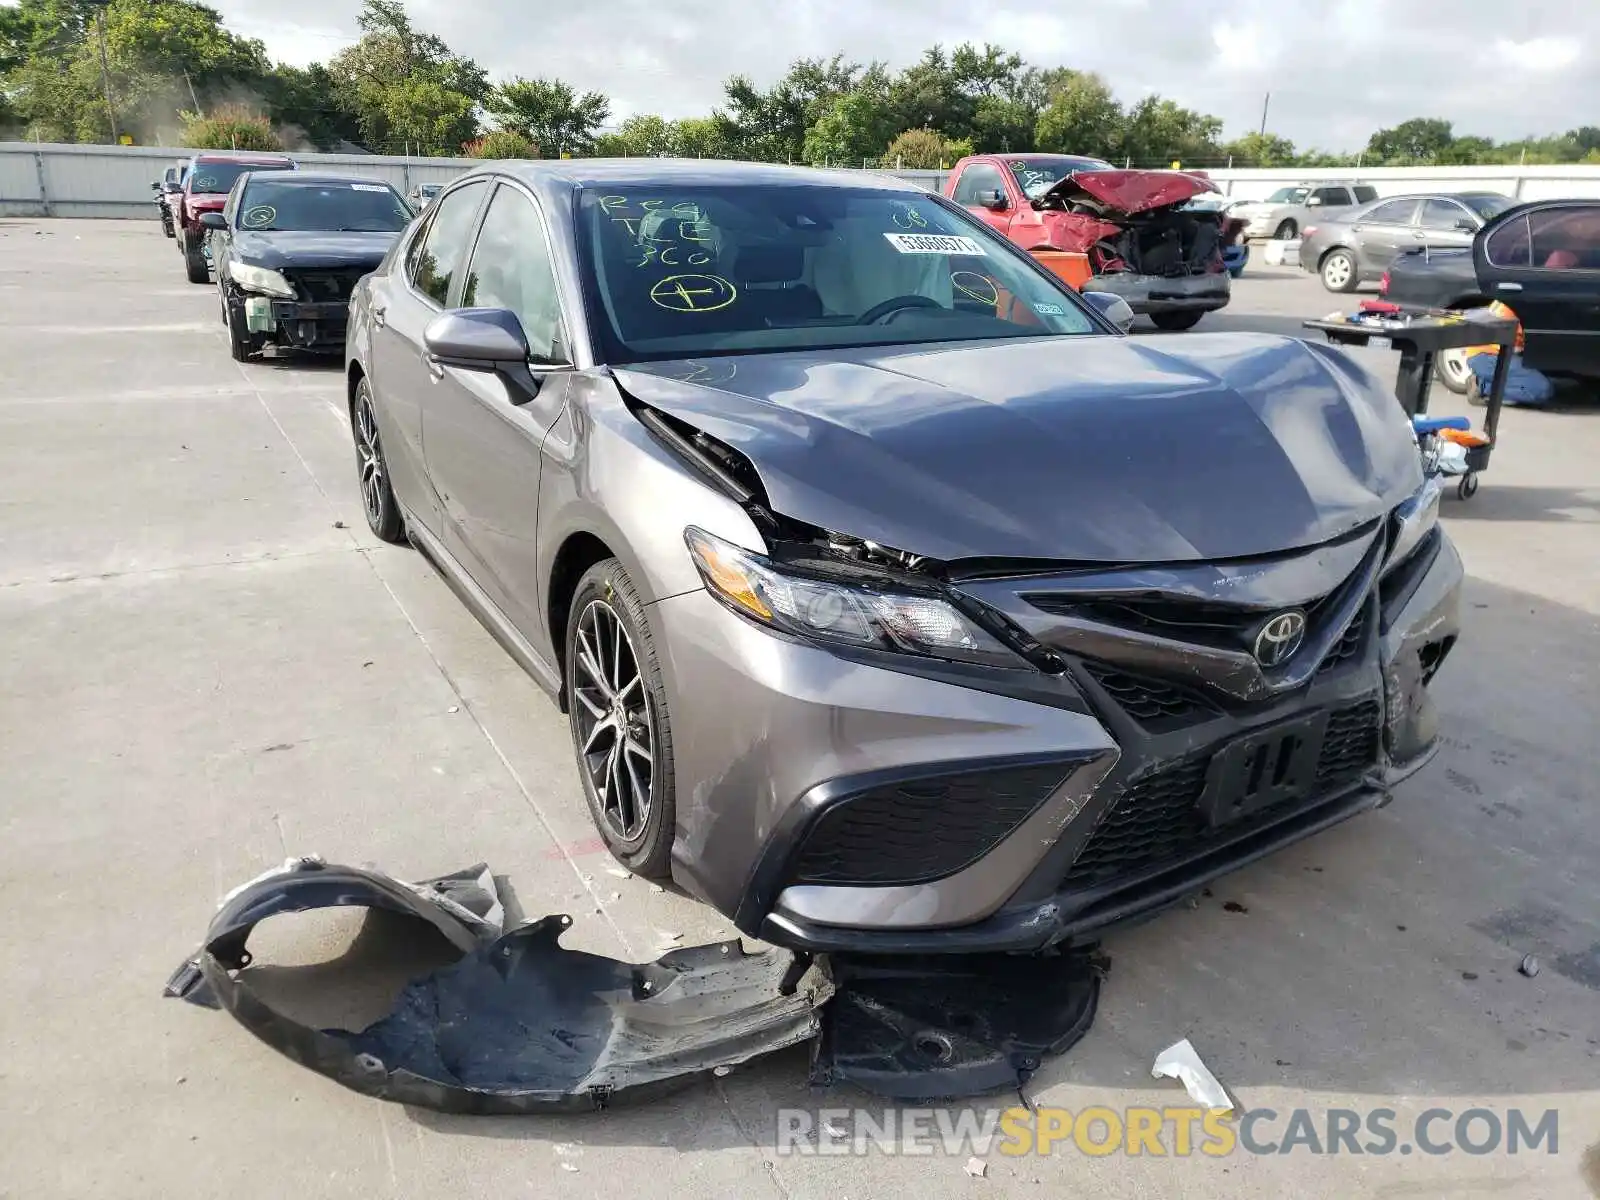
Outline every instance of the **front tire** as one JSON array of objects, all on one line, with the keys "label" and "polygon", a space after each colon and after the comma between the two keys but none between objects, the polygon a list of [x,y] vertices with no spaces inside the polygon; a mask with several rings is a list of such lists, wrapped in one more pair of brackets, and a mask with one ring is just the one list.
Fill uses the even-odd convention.
[{"label": "front tire", "polygon": [[364,512],[370,529],[380,540],[393,544],[403,544],[406,540],[403,519],[393,493],[388,469],[384,455],[370,385],[365,377],[357,385],[352,411],[352,428],[355,444],[359,480]]},{"label": "front tire", "polygon": [[262,338],[248,329],[243,303],[235,303],[224,290],[223,297],[224,318],[227,324],[230,354],[234,361],[243,363],[253,361],[259,358],[263,345]]},{"label": "front tire", "polygon": [[594,565],[579,582],[570,607],[566,640],[565,699],[578,770],[593,822],[614,857],[639,876],[665,879],[670,873],[675,821],[673,745],[664,685],[646,612],[638,593],[619,560],[611,558]]},{"label": "front tire", "polygon": [[1355,291],[1359,284],[1359,275],[1354,258],[1347,250],[1334,250],[1324,257],[1321,268],[1322,283],[1327,291],[1339,293],[1347,293]]},{"label": "front tire", "polygon": [[204,256],[203,248],[195,244],[193,239],[186,235],[181,240],[181,249],[183,254],[186,276],[189,282],[196,284],[205,284],[211,282],[209,266]]},{"label": "front tire", "polygon": [[1204,314],[1198,311],[1175,311],[1150,314],[1150,318],[1157,328],[1169,332],[1181,332],[1193,328],[1200,320]]},{"label": "front tire", "polygon": [[1285,219],[1277,228],[1273,236],[1276,241],[1294,240],[1298,232],[1298,227],[1295,221],[1291,219]]}]

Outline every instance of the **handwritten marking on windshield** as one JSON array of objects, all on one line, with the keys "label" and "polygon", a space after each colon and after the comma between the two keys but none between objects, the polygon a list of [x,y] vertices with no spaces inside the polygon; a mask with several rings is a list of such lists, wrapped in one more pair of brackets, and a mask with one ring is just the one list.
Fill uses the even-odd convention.
[{"label": "handwritten marking on windshield", "polygon": [[892,214],[893,223],[900,228],[910,230],[928,228],[928,222],[925,216],[912,205],[897,205]]},{"label": "handwritten marking on windshield", "polygon": [[698,274],[680,274],[667,277],[657,282],[650,290],[650,298],[657,306],[670,311],[685,313],[700,313],[716,311],[732,304],[738,298],[737,290],[731,282],[719,276]]},{"label": "handwritten marking on windshield", "polygon": [[978,302],[988,306],[997,306],[999,302],[998,288],[992,280],[981,274],[969,271],[959,271],[951,273],[951,284],[963,294]]},{"label": "handwritten marking on windshield", "polygon": [[249,209],[242,215],[241,224],[248,229],[262,229],[272,224],[277,216],[276,210],[273,206],[259,205]]}]

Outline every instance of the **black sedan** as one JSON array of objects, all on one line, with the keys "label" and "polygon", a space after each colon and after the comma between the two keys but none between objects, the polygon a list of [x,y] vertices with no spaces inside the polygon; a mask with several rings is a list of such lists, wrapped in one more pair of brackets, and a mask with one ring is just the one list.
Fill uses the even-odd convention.
[{"label": "black sedan", "polygon": [[244,174],[236,183],[222,212],[204,214],[200,221],[209,231],[223,317],[228,327],[231,354],[238,362],[254,359],[268,344],[310,350],[338,350],[344,342],[350,296],[358,280],[377,267],[414,214],[404,198],[384,181],[297,172]]},{"label": "black sedan", "polygon": [[451,183],[353,297],[346,372],[361,496],[377,537],[417,547],[568,716],[580,796],[611,853],[640,876],[671,876],[755,936],[819,950],[948,951],[1040,949],[1160,908],[1222,873],[1379,804],[1439,750],[1439,715],[1428,684],[1456,641],[1461,570],[1405,416],[1386,387],[1340,350],[1282,336],[1230,332],[1134,342],[1101,314],[1119,301],[1075,292],[1008,239],[945,198],[883,176],[737,163],[599,159],[487,165]]},{"label": "black sedan", "polygon": [[1327,291],[1353,292],[1361,283],[1377,281],[1397,253],[1416,248],[1441,249],[1467,247],[1483,224],[1515,204],[1511,198],[1490,191],[1410,195],[1385,198],[1317,220],[1302,231],[1299,262],[1304,270],[1320,275]]}]

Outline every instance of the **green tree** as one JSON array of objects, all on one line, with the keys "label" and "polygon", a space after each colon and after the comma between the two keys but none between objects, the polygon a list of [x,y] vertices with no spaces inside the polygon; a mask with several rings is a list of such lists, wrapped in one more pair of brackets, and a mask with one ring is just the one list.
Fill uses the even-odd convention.
[{"label": "green tree", "polygon": [[206,117],[193,113],[186,114],[182,130],[183,144],[190,147],[263,151],[275,151],[284,149],[283,142],[266,116],[241,106],[226,105],[215,109]]},{"label": "green tree", "polygon": [[610,115],[610,101],[600,92],[576,93],[570,85],[558,79],[526,79],[518,77],[490,89],[484,106],[501,127],[521,134],[537,144],[548,154],[558,157],[563,153],[582,154],[592,151],[598,129]]},{"label": "green tree", "polygon": [[363,36],[328,62],[327,71],[334,84],[336,103],[355,115],[368,148],[381,151],[449,154],[477,135],[477,106],[486,99],[489,89],[487,74],[475,61],[456,54],[436,35],[420,32],[413,25],[400,0],[367,0],[357,20]]},{"label": "green tree", "polygon": [[281,64],[265,76],[259,88],[262,97],[279,128],[284,130],[292,143],[303,138],[321,150],[329,150],[344,140],[359,145],[364,135],[362,125],[356,113],[339,103],[338,90],[327,68],[318,62],[303,68]]},{"label": "green tree", "polygon": [[1035,140],[1037,148],[1044,151],[1109,158],[1116,155],[1123,146],[1124,113],[1104,79],[1093,73],[1072,73],[1069,77],[1055,81],[1047,106],[1037,119]]},{"label": "green tree", "polygon": [[861,76],[861,67],[836,54],[832,59],[800,59],[791,64],[788,73],[766,92],[758,88],[747,75],[734,75],[723,84],[727,107],[712,115],[719,125],[721,141],[740,156],[760,160],[777,161],[804,157],[807,132],[836,98],[851,91]]},{"label": "green tree", "polygon": [[810,163],[850,164],[875,158],[896,132],[888,105],[889,77],[883,64],[872,64],[850,89],[827,102],[822,112],[807,130],[803,146],[803,159]]},{"label": "green tree", "polygon": [[541,147],[522,133],[508,129],[492,130],[474,140],[467,143],[461,148],[467,157],[479,159],[535,159],[540,157]]},{"label": "green tree", "polygon": [[725,136],[723,126],[713,117],[699,118],[684,118],[670,123],[669,132],[670,152],[678,156],[700,158],[730,158],[735,156],[735,150]]},{"label": "green tree", "polygon": [[1391,129],[1380,129],[1370,138],[1366,148],[1366,159],[1401,165],[1410,163],[1429,164],[1437,161],[1439,155],[1446,151],[1453,139],[1452,124],[1448,121],[1432,118],[1413,118]]},{"label": "green tree", "polygon": [[640,157],[672,154],[671,123],[656,114],[636,114],[625,119],[615,131],[596,136],[593,154],[605,157]]},{"label": "green tree", "polygon": [[951,140],[932,129],[925,128],[905,131],[895,138],[886,149],[883,158],[887,166],[903,169],[937,169],[951,165],[961,158],[974,153],[973,144],[963,139]]},{"label": "green tree", "polygon": [[1246,135],[1224,145],[1219,152],[1229,158],[1234,167],[1280,167],[1294,165],[1296,161],[1296,151],[1292,142],[1276,135],[1255,132]]},{"label": "green tree", "polygon": [[1121,150],[1124,158],[1146,167],[1159,167],[1175,160],[1190,164],[1215,161],[1221,152],[1218,143],[1222,126],[1220,119],[1183,108],[1171,100],[1153,94],[1142,99],[1125,113]]}]

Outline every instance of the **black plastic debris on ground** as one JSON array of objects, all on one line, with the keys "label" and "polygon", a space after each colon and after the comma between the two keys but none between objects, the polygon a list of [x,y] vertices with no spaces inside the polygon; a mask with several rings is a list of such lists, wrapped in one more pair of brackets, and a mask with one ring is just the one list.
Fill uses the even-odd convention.
[{"label": "black plastic debris on ground", "polygon": [[[335,866],[298,858],[230,893],[216,914],[203,947],[169,979],[166,995],[229,1011],[262,1041],[314,1071],[366,1095],[447,1112],[493,1114],[584,1110],[641,1099],[817,1036],[820,1006],[832,991],[824,975],[813,970],[796,979],[796,956],[780,949],[749,955],[738,941],[675,950],[652,963],[630,964],[560,946],[571,918],[556,914],[502,933],[503,911],[490,874],[484,866],[412,886],[370,869]],[[347,906],[390,909],[425,920],[464,952],[461,960],[409,983],[390,1014],[359,1033],[301,1025],[269,1005],[250,987],[248,937],[260,920],[286,913]]]},{"label": "black plastic debris on ground", "polygon": [[1022,1088],[1046,1058],[1066,1052],[1083,1037],[1094,1020],[1105,960],[1089,949],[1052,956],[970,955],[853,957],[831,960],[834,991],[813,1060],[811,1082],[822,1087],[843,1081],[884,1097],[908,1101],[948,1100]]},{"label": "black plastic debris on ground", "polygon": [[[651,1097],[793,1045],[813,1041],[812,1082],[849,1083],[887,1097],[908,1100],[959,1098],[1021,1087],[1046,1057],[1065,1052],[1085,1034],[1095,1015],[1103,963],[1091,950],[1037,957],[987,955],[836,957],[819,963],[781,948],[748,954],[739,940],[675,949],[652,963],[630,964],[559,945],[572,919],[559,913],[506,930],[504,907],[493,876],[484,865],[413,885],[376,871],[299,857],[233,890],[219,905],[201,949],[171,976],[165,994],[202,1006],[226,1009],[259,1039],[308,1068],[365,1095],[451,1113],[504,1114],[589,1110]],[[409,982],[388,1014],[359,1032],[313,1028],[279,1011],[251,986],[249,937],[259,923],[277,915],[339,907],[379,908],[424,921],[462,953],[459,960]]]}]

